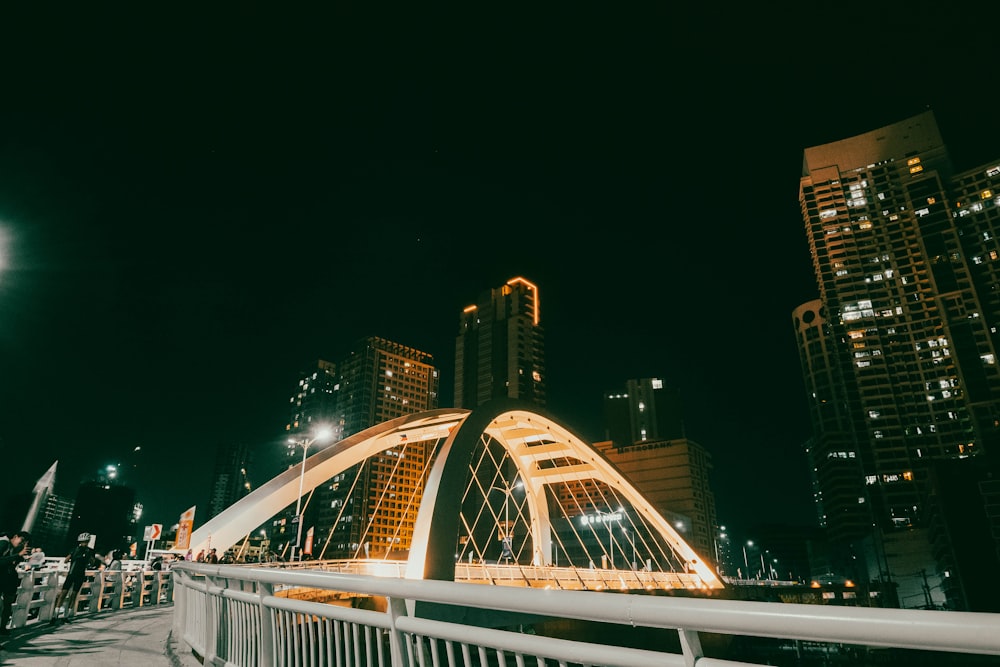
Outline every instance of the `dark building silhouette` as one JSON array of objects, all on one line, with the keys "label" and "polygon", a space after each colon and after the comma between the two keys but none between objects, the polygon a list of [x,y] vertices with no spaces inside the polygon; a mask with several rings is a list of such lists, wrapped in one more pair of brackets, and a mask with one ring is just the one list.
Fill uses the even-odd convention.
[{"label": "dark building silhouette", "polygon": [[[799,200],[820,297],[796,309],[793,315],[814,435],[807,447],[819,523],[828,529],[836,568],[851,562],[869,564],[866,577],[896,584],[901,606],[944,606],[961,609],[964,602],[943,592],[958,589],[944,580],[956,574],[940,556],[956,550],[942,548],[940,538],[953,530],[930,535],[931,470],[937,461],[954,464],[949,474],[976,480],[976,459],[1000,448],[1000,364],[997,357],[1000,322],[1000,161],[956,173],[931,111],[870,132],[805,150]],[[1000,544],[1000,532],[992,537],[994,551]]]},{"label": "dark building silhouette", "polygon": [[79,486],[68,530],[67,539],[63,546],[62,553],[68,553],[75,546],[78,535],[85,532],[96,536],[95,549],[102,554],[114,549],[128,550],[133,542],[142,542],[142,535],[137,529],[137,516],[136,494],[133,489],[110,481],[97,480],[83,483]]},{"label": "dark building silhouette", "polygon": [[[935,461],[928,466],[930,485],[928,520],[934,555],[944,572],[942,583],[947,598],[958,608],[981,612],[1000,613],[1000,549],[996,546],[1000,533],[1000,469],[995,456],[979,456],[973,461]],[[935,606],[928,589],[925,596],[925,606]]]},{"label": "dark building silhouette", "polygon": [[456,340],[454,394],[455,407],[472,409],[492,399],[513,398],[542,406],[546,405],[546,384],[544,346],[544,331],[540,323],[539,295],[537,286],[517,276],[501,286],[481,294],[476,303],[465,308],[460,315],[458,336]]},{"label": "dark building silhouette", "polygon": [[68,539],[70,524],[73,514],[75,504],[71,499],[52,494],[47,497],[40,517],[31,533],[31,545],[40,547],[50,556],[62,555]]},{"label": "dark building silhouette", "polygon": [[243,497],[249,494],[252,488],[248,474],[248,470],[253,462],[250,448],[244,443],[231,442],[218,446],[211,483],[211,491],[208,510],[209,518],[216,516]]},{"label": "dark building silhouette", "polygon": [[619,446],[623,446],[643,441],[680,439],[685,437],[682,403],[679,390],[665,386],[660,378],[626,380],[624,391],[605,393],[604,402],[605,437]]}]

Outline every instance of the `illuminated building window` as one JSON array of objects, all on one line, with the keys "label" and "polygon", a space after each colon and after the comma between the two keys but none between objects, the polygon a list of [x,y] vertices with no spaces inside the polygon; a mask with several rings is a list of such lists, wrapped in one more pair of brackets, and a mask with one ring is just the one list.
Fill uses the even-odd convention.
[{"label": "illuminated building window", "polygon": [[990,199],[993,195],[991,190],[988,189],[983,191],[980,195],[981,199]]},{"label": "illuminated building window", "polygon": [[923,167],[921,165],[917,165],[915,166],[910,168],[910,173],[913,174],[918,173],[923,171]]}]

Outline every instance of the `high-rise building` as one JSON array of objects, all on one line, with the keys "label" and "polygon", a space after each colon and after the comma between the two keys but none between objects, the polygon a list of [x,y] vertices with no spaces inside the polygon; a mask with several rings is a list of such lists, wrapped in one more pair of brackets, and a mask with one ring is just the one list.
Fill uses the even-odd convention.
[{"label": "high-rise building", "polygon": [[665,386],[662,380],[657,378],[627,380],[624,391],[605,394],[604,402],[605,438],[621,445],[652,440],[671,440],[685,437],[682,403],[679,390]]},{"label": "high-rise building", "polygon": [[546,382],[544,356],[544,332],[540,322],[539,297],[537,286],[521,277],[515,277],[498,287],[481,294],[476,303],[465,308],[460,316],[459,331],[456,342],[454,398],[455,407],[472,409],[492,399],[512,398],[543,406],[546,402]]},{"label": "high-rise building", "polygon": [[[349,558],[381,555],[409,549],[417,511],[428,470],[429,454],[424,443],[402,443],[343,472],[315,490],[316,515],[313,556],[326,558]],[[430,355],[408,346],[377,337],[368,337],[358,341],[339,365],[334,394],[334,415],[332,423],[339,440],[389,420],[438,408],[440,375]]]},{"label": "high-rise building", "polygon": [[712,465],[710,453],[701,445],[684,437],[683,412],[679,391],[666,386],[660,378],[629,379],[623,391],[607,392],[604,397],[605,430],[610,440],[594,444],[636,487],[664,516],[669,517],[686,541],[705,559],[715,560],[717,524],[715,501],[709,478]]},{"label": "high-rise building", "polygon": [[[968,462],[980,456],[1000,454],[1000,366],[997,362],[1000,306],[1000,161],[956,174],[931,111],[870,132],[805,150],[799,200],[821,298],[795,309],[793,316],[815,435],[808,446],[820,519],[843,545],[860,544],[873,534],[875,546],[936,542],[927,534],[930,467],[940,461]],[[926,606],[926,590],[942,590],[941,581],[951,573],[929,561],[914,562],[912,552],[932,553],[930,548],[902,550],[898,545],[867,559],[880,565],[869,577],[890,577],[899,587],[900,606]],[[845,551],[844,558],[865,559]],[[946,604],[939,596],[931,604]]]},{"label": "high-rise building", "polygon": [[[316,425],[323,425],[334,429],[333,438],[339,440],[342,436],[335,423],[337,372],[336,364],[319,358],[316,368],[300,374],[297,386],[289,401],[290,405],[289,420],[286,426],[286,432],[292,436],[309,435]],[[296,459],[295,447],[291,446],[288,451],[290,463]]]},{"label": "high-rise building", "polygon": [[209,518],[216,516],[240,499],[249,494],[252,489],[248,474],[248,470],[252,464],[250,448],[245,443],[229,442],[220,445],[217,450],[211,485],[211,491],[208,510]]},{"label": "high-rise building", "polygon": [[47,497],[39,520],[31,532],[31,545],[41,547],[49,556],[55,556],[65,553],[70,522],[73,515],[74,503],[71,499],[52,494]]}]

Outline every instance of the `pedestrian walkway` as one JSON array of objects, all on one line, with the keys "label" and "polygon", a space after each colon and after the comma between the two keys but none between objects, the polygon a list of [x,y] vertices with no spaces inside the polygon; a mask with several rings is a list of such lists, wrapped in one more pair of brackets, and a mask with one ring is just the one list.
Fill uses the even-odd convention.
[{"label": "pedestrian walkway", "polygon": [[201,661],[180,638],[172,635],[174,604],[165,604],[149,607],[81,616],[69,623],[53,625],[46,623],[34,625],[12,631],[10,635],[2,637],[0,664],[5,667],[113,667],[118,665],[132,667],[201,667]]}]

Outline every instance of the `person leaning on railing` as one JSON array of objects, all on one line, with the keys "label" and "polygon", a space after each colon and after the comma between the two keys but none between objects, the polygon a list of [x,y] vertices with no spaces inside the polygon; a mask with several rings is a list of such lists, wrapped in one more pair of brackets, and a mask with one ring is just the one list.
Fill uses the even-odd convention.
[{"label": "person leaning on railing", "polygon": [[3,607],[0,611],[0,635],[6,635],[10,632],[7,626],[13,613],[13,608],[20,583],[20,575],[18,571],[18,565],[27,558],[30,536],[27,531],[18,531],[9,536],[0,536],[0,603]]}]

